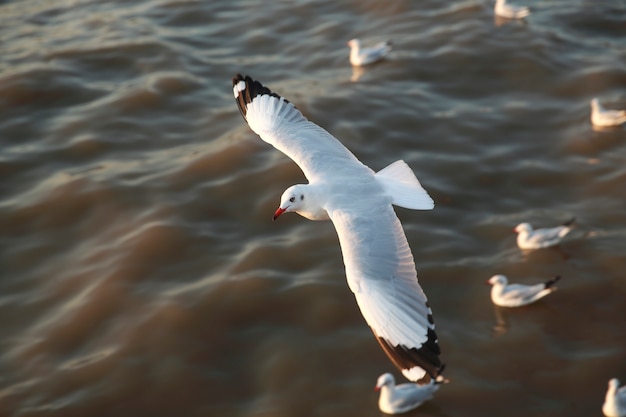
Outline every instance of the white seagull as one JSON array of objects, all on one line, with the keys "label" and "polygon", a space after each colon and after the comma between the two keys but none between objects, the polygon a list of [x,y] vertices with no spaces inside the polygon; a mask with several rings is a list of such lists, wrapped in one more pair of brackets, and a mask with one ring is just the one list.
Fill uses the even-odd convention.
[{"label": "white seagull", "polygon": [[432,399],[435,392],[439,389],[440,383],[432,380],[427,384],[421,385],[413,383],[407,383],[396,385],[394,376],[390,373],[385,373],[378,378],[375,390],[380,392],[378,404],[381,411],[387,414],[398,414],[407,412],[418,407],[426,401]]},{"label": "white seagull", "polygon": [[388,41],[379,43],[369,48],[361,48],[359,39],[353,39],[347,42],[351,49],[350,54],[350,63],[354,66],[362,66],[374,63],[384,58],[391,49],[391,42]]},{"label": "white seagull", "polygon": [[284,153],[299,165],[310,183],[290,186],[282,195],[280,205],[274,215],[274,219],[286,212],[295,212],[311,220],[332,220],[342,249],[348,284],[355,296],[361,312],[384,351],[409,380],[427,382],[438,377],[443,367],[439,357],[440,353],[431,310],[426,297],[418,282],[414,260],[401,224],[394,211],[392,204],[411,209],[424,210],[433,209],[434,203],[405,162],[397,161],[376,173],[361,162],[331,134],[308,120],[292,104],[248,76],[237,74],[233,79],[233,92],[242,115],[252,130],[265,141]]},{"label": "white seagull", "polygon": [[511,5],[506,3],[506,0],[496,0],[494,8],[494,12],[497,16],[510,19],[522,18],[527,16],[531,13],[528,7],[523,7]]},{"label": "white seagull", "polygon": [[485,283],[492,286],[491,293],[491,299],[494,304],[504,307],[517,307],[526,305],[536,301],[544,297],[557,289],[554,284],[560,279],[559,275],[544,283],[532,285],[514,284],[508,284],[508,280],[506,276],[499,274],[492,277]]},{"label": "white seagull", "polygon": [[559,226],[550,228],[543,228],[535,229],[528,223],[522,223],[516,226],[514,230],[517,234],[517,244],[520,249],[538,249],[558,245],[563,239],[572,229],[575,217]]},{"label": "white seagull", "polygon": [[608,384],[608,388],[602,410],[604,415],[608,417],[626,417],[626,385],[619,388],[619,380],[613,377]]},{"label": "white seagull", "polygon": [[591,121],[594,126],[605,127],[618,126],[626,122],[626,110],[609,110],[604,108],[599,102],[598,98],[591,99]]}]

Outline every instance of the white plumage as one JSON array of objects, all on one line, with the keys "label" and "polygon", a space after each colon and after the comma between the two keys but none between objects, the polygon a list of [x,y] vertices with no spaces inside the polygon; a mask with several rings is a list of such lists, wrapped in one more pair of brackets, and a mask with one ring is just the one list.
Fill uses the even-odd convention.
[{"label": "white plumage", "polygon": [[430,308],[425,295],[418,283],[413,257],[401,225],[391,204],[416,209],[428,210],[434,208],[434,202],[422,187],[410,168],[401,160],[376,173],[363,164],[335,138],[323,129],[305,118],[292,104],[252,79],[238,74],[233,80],[233,91],[242,114],[253,131],[265,141],[284,153],[300,166],[310,183],[291,186],[283,193],[279,207],[274,215],[275,219],[285,212],[293,211],[312,220],[332,220],[339,238],[349,286],[355,296],[362,313],[384,351],[411,381],[435,379],[444,367],[439,358],[440,351]]},{"label": "white plumage", "polygon": [[538,249],[558,245],[571,230],[575,219],[571,219],[571,220],[557,227],[533,229],[532,225],[528,223],[522,223],[516,226],[514,230],[517,234],[516,242],[520,249]]},{"label": "white plumage", "polygon": [[608,417],[626,417],[626,386],[619,387],[619,379],[614,378],[609,381],[604,403],[602,409],[604,415]]},{"label": "white plumage", "polygon": [[492,286],[491,293],[491,299],[494,304],[504,307],[520,307],[534,302],[555,291],[556,287],[554,285],[560,278],[559,276],[540,284],[531,285],[515,284],[509,284],[506,276],[499,274],[491,277],[486,283]]},{"label": "white plumage", "polygon": [[379,43],[369,48],[361,48],[360,41],[357,39],[351,39],[348,43],[351,49],[350,52],[350,63],[354,66],[362,66],[374,63],[384,58],[388,54],[391,49],[391,43],[387,41]]},{"label": "white plumage", "polygon": [[511,19],[517,19],[525,17],[529,15],[530,11],[528,7],[524,7],[507,4],[505,0],[496,0],[494,11],[495,15],[501,17]]},{"label": "white plumage", "polygon": [[440,384],[432,380],[427,384],[421,385],[413,383],[407,383],[396,385],[394,376],[389,373],[384,373],[378,379],[375,389],[380,392],[378,404],[381,411],[388,414],[398,414],[407,412],[418,407],[427,401],[433,398],[434,394],[439,388]]},{"label": "white plumage", "polygon": [[605,127],[618,126],[626,122],[626,110],[609,110],[604,108],[599,102],[598,98],[591,99],[591,121],[594,126]]}]

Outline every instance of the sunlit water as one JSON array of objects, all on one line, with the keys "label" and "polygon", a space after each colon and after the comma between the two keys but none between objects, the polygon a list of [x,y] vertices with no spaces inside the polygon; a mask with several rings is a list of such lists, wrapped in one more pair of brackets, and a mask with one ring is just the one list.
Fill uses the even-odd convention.
[{"label": "sunlit water", "polygon": [[[599,416],[609,378],[626,379],[626,164],[626,129],[594,131],[589,122],[589,100],[597,95],[608,108],[626,108],[626,4],[622,1],[521,1],[533,10],[525,21],[494,21],[491,1],[139,1],[21,0],[0,3],[0,416],[378,416],[373,386],[379,374],[394,370],[368,329],[345,282],[341,253],[332,223],[314,223],[293,214],[270,221],[284,188],[305,180],[297,165],[262,141],[245,125],[232,98],[231,77],[238,72],[250,74],[293,102],[309,118],[331,132],[375,171],[400,158],[408,162],[437,203],[434,212],[397,209],[412,247],[422,285],[432,305],[449,383],[412,416]],[[484,281],[497,272],[529,284],[561,274],[560,290],[533,306],[509,310],[493,307]],[[526,253],[516,248],[512,227],[525,220],[540,226],[555,225],[576,216],[578,227],[561,247]],[[391,39],[395,48],[387,61],[356,71],[349,66],[346,41],[356,36],[366,44]]]}]

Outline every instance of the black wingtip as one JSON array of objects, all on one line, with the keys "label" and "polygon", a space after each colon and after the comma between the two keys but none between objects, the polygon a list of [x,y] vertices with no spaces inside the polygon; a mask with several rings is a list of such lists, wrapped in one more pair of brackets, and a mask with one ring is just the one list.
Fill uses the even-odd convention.
[{"label": "black wingtip", "polygon": [[[251,101],[253,97],[250,96],[250,85],[254,82],[249,76],[245,76],[239,73],[237,73],[232,79],[232,86],[236,101],[241,114],[246,120],[247,106]],[[245,84],[241,85],[242,81]]]},{"label": "black wingtip", "polygon": [[438,385],[441,384],[446,384],[450,382],[450,380],[449,379],[444,377],[442,374],[446,366],[446,364],[442,364],[440,368],[439,369],[438,374],[434,379],[434,384]]},{"label": "black wingtip", "polygon": [[379,336],[372,330],[378,342],[394,365],[403,371],[411,369],[417,366],[427,373],[416,383],[427,383],[432,380],[437,381],[445,367],[439,357],[441,352],[438,344],[438,340],[434,330],[428,327],[428,339],[418,348],[410,347],[399,345],[394,345],[384,338]]},{"label": "black wingtip", "polygon": [[573,225],[576,220],[576,217],[573,217],[573,218],[569,220],[562,224],[564,226],[569,226]]},{"label": "black wingtip", "polygon": [[244,79],[244,76],[242,74],[238,73],[232,78],[232,81],[233,87],[240,81]]},{"label": "black wingtip", "polygon": [[[250,76],[237,73],[232,79],[233,91],[235,95],[235,99],[242,115],[246,120],[247,107],[254,99],[256,97],[260,95],[270,95],[274,97],[281,98],[279,95],[273,92],[258,81],[254,80]],[[286,102],[289,100],[282,99]]]},{"label": "black wingtip", "polygon": [[553,287],[561,278],[561,276],[557,276],[559,275],[556,276],[545,283],[545,289]]}]

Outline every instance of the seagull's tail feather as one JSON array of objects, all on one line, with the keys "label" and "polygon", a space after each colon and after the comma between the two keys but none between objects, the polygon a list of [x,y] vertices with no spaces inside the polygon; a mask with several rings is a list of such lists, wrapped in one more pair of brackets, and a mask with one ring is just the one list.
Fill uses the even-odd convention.
[{"label": "seagull's tail feather", "polygon": [[434,201],[424,189],[409,166],[404,161],[400,160],[393,163],[376,173],[376,177],[387,193],[391,196],[393,204],[405,208],[419,210],[429,210],[434,208]]},{"label": "seagull's tail feather", "polygon": [[555,284],[559,281],[561,277],[559,276],[555,276],[555,277],[546,282],[545,283],[545,289],[549,289],[556,290]]}]

